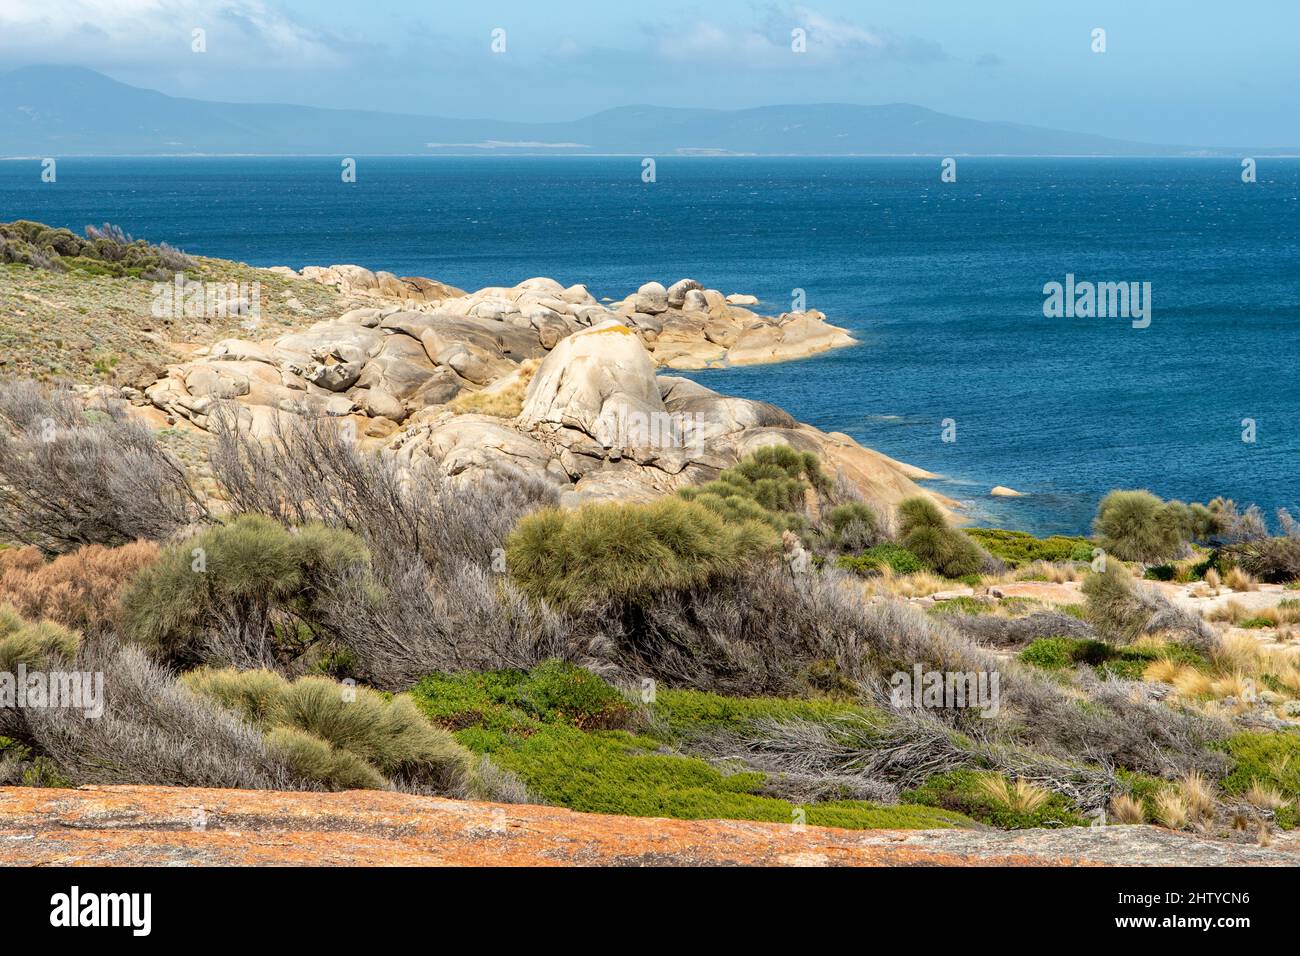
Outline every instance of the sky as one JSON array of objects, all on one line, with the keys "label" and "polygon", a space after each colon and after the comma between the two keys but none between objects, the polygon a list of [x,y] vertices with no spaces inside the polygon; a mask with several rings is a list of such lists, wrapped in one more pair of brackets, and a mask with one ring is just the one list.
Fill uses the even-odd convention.
[{"label": "sky", "polygon": [[[95,68],[121,81],[179,96],[240,102],[274,102],[473,118],[562,121],[629,104],[722,108],[813,102],[910,103],[973,119],[1010,121],[1155,143],[1226,146],[1300,146],[1300,1],[1280,0],[1227,4],[1210,0],[809,0],[797,3],[712,0],[706,3],[614,0],[457,0],[0,0],[0,70],[42,62]],[[795,29],[807,37],[804,53],[791,49]],[[1093,32],[1105,30],[1105,52],[1094,52]],[[204,30],[205,51],[193,51],[195,29]]]}]

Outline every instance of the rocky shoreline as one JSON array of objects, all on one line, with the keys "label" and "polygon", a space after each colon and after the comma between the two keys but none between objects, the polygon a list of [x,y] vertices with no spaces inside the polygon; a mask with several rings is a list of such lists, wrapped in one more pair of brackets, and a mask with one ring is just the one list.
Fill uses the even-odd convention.
[{"label": "rocky shoreline", "polygon": [[[887,506],[924,491],[914,482],[935,476],[860,446],[845,434],[820,432],[768,403],[725,396],[689,380],[655,371],[786,360],[853,343],[850,337],[815,311],[765,319],[743,306],[754,298],[705,289],[691,279],[667,287],[651,282],[619,303],[600,305],[581,284],[568,287],[545,277],[469,293],[427,279],[403,278],[350,266],[272,271],[335,287],[352,298],[376,302],[265,342],[229,338],[195,351],[187,362],[172,366],[139,397],[168,417],[209,430],[220,408],[237,408],[241,425],[256,435],[272,435],[285,414],[323,415],[352,422],[356,437],[409,466],[432,464],[446,476],[477,482],[493,473],[528,477],[554,485],[567,505],[589,500],[643,500],[709,479],[759,446],[781,443],[814,453],[863,497]],[[954,503],[934,494],[944,508]]]},{"label": "rocky shoreline", "polygon": [[782,362],[856,344],[845,329],[830,325],[818,310],[784,313],[776,317],[760,315],[747,307],[760,304],[756,297],[741,293],[725,294],[686,277],[666,286],[656,281],[648,282],[622,300],[598,302],[581,283],[566,287],[550,278],[531,278],[512,287],[487,287],[471,293],[425,277],[404,277],[347,264],[324,267],[306,267],[297,273],[285,266],[270,271],[331,286],[342,292],[402,302],[405,309],[495,321],[520,328],[536,330],[545,349],[566,334],[611,318],[628,326],[642,339],[658,366],[681,370]]}]

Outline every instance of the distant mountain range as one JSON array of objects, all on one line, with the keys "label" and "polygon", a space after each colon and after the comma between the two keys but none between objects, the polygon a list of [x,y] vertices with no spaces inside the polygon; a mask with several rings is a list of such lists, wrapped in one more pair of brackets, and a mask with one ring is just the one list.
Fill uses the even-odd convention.
[{"label": "distant mountain range", "polygon": [[271,155],[498,154],[593,155],[747,154],[770,155],[1055,155],[1116,156],[1270,155],[1296,150],[1207,148],[1149,144],[1016,124],[965,119],[906,104],[871,106],[844,104],[781,105],[740,110],[681,109],[646,106],[621,107],[569,122],[532,123],[460,119],[358,110],[338,110],[276,104],[236,104],[180,98],[124,84],[89,69],[35,65],[0,75],[0,156],[243,154]]}]

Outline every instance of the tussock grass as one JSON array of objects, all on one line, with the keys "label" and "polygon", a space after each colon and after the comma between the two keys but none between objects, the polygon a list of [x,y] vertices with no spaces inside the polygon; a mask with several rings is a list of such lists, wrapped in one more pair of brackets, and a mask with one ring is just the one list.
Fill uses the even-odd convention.
[{"label": "tussock grass", "polygon": [[1223,583],[1234,591],[1241,592],[1258,591],[1258,582],[1251,574],[1234,565],[1228,570]]},{"label": "tussock grass", "polygon": [[1006,778],[1000,774],[988,774],[980,777],[978,785],[981,791],[1001,806],[1011,811],[1025,813],[1033,812],[1047,802],[1051,795],[1049,791],[1022,778],[1017,779],[1014,784],[1009,784]]},{"label": "tussock grass", "polygon": [[322,677],[305,677],[293,682],[269,671],[250,671],[199,669],[186,674],[181,680],[194,693],[234,712],[266,733],[268,746],[297,772],[328,788],[396,786],[452,795],[473,793],[473,759],[447,732],[429,723],[408,695],[388,697],[367,688],[344,685]]},{"label": "tussock grass", "polygon": [[1127,794],[1120,794],[1113,798],[1109,805],[1110,816],[1117,824],[1145,824],[1147,820],[1147,811],[1142,801]]}]

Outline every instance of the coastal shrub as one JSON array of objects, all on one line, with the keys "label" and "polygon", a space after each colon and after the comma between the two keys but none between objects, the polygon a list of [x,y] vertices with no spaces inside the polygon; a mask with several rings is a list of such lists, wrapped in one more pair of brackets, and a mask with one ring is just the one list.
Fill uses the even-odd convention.
[{"label": "coastal shrub", "polygon": [[21,713],[22,727],[4,731],[50,761],[59,774],[75,785],[114,784],[290,790],[311,789],[316,785],[292,771],[284,761],[269,751],[261,733],[237,717],[197,697],[136,647],[107,644],[90,649],[78,659],[78,669],[103,674],[102,715],[90,716],[75,708],[25,708]]},{"label": "coastal shrub", "polygon": [[860,555],[852,556],[848,555],[839,557],[836,561],[837,566],[863,576],[867,576],[878,571],[883,567],[887,567],[894,573],[900,575],[913,574],[925,570],[925,564],[913,553],[898,545],[889,542],[876,545],[863,551]]},{"label": "coastal shrub", "polygon": [[1080,537],[1055,535],[1044,538],[1039,538],[1024,532],[1003,529],[985,528],[968,528],[963,531],[992,555],[1014,568],[1040,561],[1050,563],[1091,560],[1093,545],[1086,538]]},{"label": "coastal shrub", "polygon": [[548,605],[533,600],[505,576],[473,564],[435,575],[416,557],[409,557],[396,567],[389,563],[381,576],[353,571],[331,589],[324,604],[330,642],[321,659],[342,666],[336,676],[350,676],[384,689],[404,689],[432,669],[450,671],[529,667],[551,658],[569,659],[581,654],[588,640],[574,633],[572,621]]},{"label": "coastal shrub", "polygon": [[213,413],[212,470],[236,511],[265,515],[289,527],[315,521],[358,535],[372,558],[369,572],[354,571],[335,583],[320,608],[328,613],[332,644],[328,659],[348,664],[341,676],[352,676],[378,687],[401,689],[430,671],[531,666],[543,660],[572,654],[568,625],[551,609],[531,601],[498,570],[508,534],[523,514],[556,502],[554,489],[522,475],[505,475],[466,486],[446,480],[431,467],[401,466],[392,458],[365,453],[345,437],[335,419],[283,415],[265,440],[252,435],[236,414]]},{"label": "coastal shrub", "polygon": [[125,633],[168,660],[191,663],[207,660],[244,666],[286,665],[299,655],[312,638],[311,628],[322,626],[324,615],[319,604],[334,580],[365,570],[369,556],[355,536],[314,523],[291,530],[261,516],[243,514],[227,525],[214,526],[187,540],[164,549],[157,561],[143,568],[121,599]]},{"label": "coastal shrub", "polygon": [[1101,502],[1092,525],[1100,546],[1108,553],[1123,560],[1153,563],[1180,556],[1186,548],[1191,522],[1187,507],[1179,502],[1166,502],[1145,490],[1118,490],[1108,493]]},{"label": "coastal shrub", "polygon": [[139,541],[113,548],[90,544],[46,563],[37,547],[30,547],[0,552],[0,602],[9,602],[23,616],[34,619],[49,619],[87,635],[109,631],[119,623],[121,592],[136,573],[158,558],[159,548],[154,542]]},{"label": "coastal shrub", "polygon": [[593,673],[562,661],[553,660],[542,663],[529,671],[508,669],[484,672],[438,673],[427,675],[412,689],[412,697],[430,719],[443,726],[458,727],[473,725],[516,729],[525,728],[535,722],[562,723],[582,729],[619,729],[627,727],[632,714],[632,706],[622,693]]},{"label": "coastal shrub", "polygon": [[1275,819],[1283,829],[1291,829],[1300,824],[1300,732],[1288,730],[1279,732],[1247,731],[1233,735],[1222,744],[1223,750],[1231,756],[1233,767],[1221,782],[1226,793],[1240,796],[1248,794],[1252,788],[1267,788],[1280,796],[1285,804],[1275,808]]},{"label": "coastal shrub", "polygon": [[832,544],[840,551],[860,551],[873,545],[880,534],[880,521],[874,509],[861,502],[849,502],[832,507],[827,513],[826,522],[830,528]]},{"label": "coastal shrub", "polygon": [[1197,615],[1176,607],[1156,589],[1136,582],[1117,561],[1108,561],[1104,571],[1090,573],[1083,582],[1082,591],[1086,600],[1086,617],[1101,639],[1127,645],[1143,635],[1166,631],[1191,647],[1205,652],[1218,646],[1218,637],[1215,631]]},{"label": "coastal shrub", "polygon": [[1037,639],[1018,655],[1023,662],[1049,670],[1057,670],[1083,664],[1093,667],[1102,677],[1109,673],[1126,680],[1141,680],[1147,667],[1155,660],[1168,660],[1181,665],[1208,667],[1208,660],[1198,652],[1176,645],[1133,645],[1118,647],[1098,640],[1053,637]]},{"label": "coastal shrub", "polygon": [[914,497],[902,501],[898,507],[900,542],[904,548],[914,554],[932,570],[949,578],[956,578],[979,573],[986,565],[987,554],[969,537],[960,531],[949,527],[939,507],[928,498]]},{"label": "coastal shrub", "polygon": [[0,262],[20,263],[37,268],[59,271],[79,271],[94,275],[127,276],[158,280],[170,279],[175,273],[195,268],[197,264],[182,252],[164,242],[156,246],[129,236],[119,227],[106,223],[102,227],[86,226],[84,239],[69,230],[23,220],[0,224]]},{"label": "coastal shrub", "polygon": [[10,605],[0,605],[0,673],[14,673],[20,663],[31,669],[46,669],[75,657],[79,644],[79,635],[52,621],[46,620],[28,621]]},{"label": "coastal shrub", "polygon": [[71,392],[47,390],[31,382],[0,383],[0,536],[39,548],[47,555],[66,553],[86,544],[121,545],[140,539],[161,539],[207,515],[189,484],[183,467],[161,447],[148,429],[130,419],[118,403],[88,412]]},{"label": "coastal shrub", "polygon": [[272,672],[200,669],[186,674],[181,681],[198,695],[236,713],[267,734],[268,747],[298,773],[328,788],[398,786],[407,789],[464,796],[473,792],[473,759],[446,731],[430,724],[408,696],[387,697],[368,688],[342,684],[322,677],[304,677],[292,682]]},{"label": "coastal shrub", "polygon": [[1086,640],[1096,635],[1092,626],[1062,608],[1034,611],[1021,617],[1009,617],[991,614],[971,615],[952,615],[947,618],[949,624],[966,638],[977,644],[1008,648],[1021,647],[1043,638],[1061,637]]},{"label": "coastal shrub", "polygon": [[269,751],[282,760],[295,772],[329,790],[370,789],[385,789],[389,783],[375,767],[353,752],[336,747],[317,735],[288,726],[278,726],[266,733],[266,742]]},{"label": "coastal shrub", "polygon": [[685,500],[697,502],[732,523],[764,521],[778,530],[803,530],[807,523],[803,510],[805,493],[809,490],[829,490],[830,482],[821,469],[816,455],[810,452],[799,452],[785,444],[758,448],[732,467],[722,471],[714,481],[681,489],[677,494]]},{"label": "coastal shrub", "polygon": [[665,589],[698,587],[776,552],[775,534],[768,526],[752,521],[728,522],[706,506],[677,498],[666,498],[647,504],[608,503],[590,504],[575,510],[547,509],[523,518],[506,541],[506,563],[515,582],[529,595],[563,609],[577,609],[613,599],[636,599]]},{"label": "coastal shrub", "polygon": [[1045,827],[1084,826],[1088,821],[1064,796],[1036,786],[1023,778],[1010,782],[1003,774],[965,769],[934,775],[921,786],[902,795],[904,802],[952,810],[983,823],[1003,829],[1024,829]]},{"label": "coastal shrub", "polygon": [[[749,699],[663,690],[650,705],[654,736],[637,735],[612,726],[611,707],[622,724],[632,717],[621,692],[590,674],[552,661],[530,672],[506,671],[429,675],[412,690],[412,697],[433,722],[454,729],[460,741],[518,776],[538,799],[574,810],[696,819],[712,817],[780,821],[793,820],[794,803],[771,795],[772,783],[763,772],[722,772],[706,761],[666,749],[679,738],[692,740],[715,729],[753,725],[769,717],[798,714],[816,718],[860,711],[848,703],[765,698]],[[962,817],[948,812],[913,814],[911,808],[880,807],[866,801],[821,801],[805,806],[808,824],[852,827],[891,826],[905,827],[963,825]],[[559,688],[559,694],[538,694],[538,685]]]},{"label": "coastal shrub", "polygon": [[450,482],[428,467],[398,465],[392,458],[367,453],[350,440],[336,418],[282,415],[266,438],[255,437],[232,409],[226,408],[212,414],[213,445],[210,454],[214,475],[237,513],[265,515],[288,527],[317,522],[358,535],[369,551],[376,571],[385,580],[403,574],[414,557],[423,563],[435,586],[443,587],[466,565],[492,572],[494,557],[519,518],[536,508],[557,503],[555,489],[519,474],[487,479],[473,486]]},{"label": "coastal shrub", "polygon": [[768,721],[801,720],[825,722],[854,717],[865,719],[871,711],[848,698],[815,697],[811,698],[785,697],[735,697],[700,691],[664,689],[657,691],[651,709],[654,717],[661,721],[667,741],[688,738],[703,732],[747,730]]},{"label": "coastal shrub", "polygon": [[1262,581],[1270,583],[1285,583],[1300,579],[1300,537],[1289,536],[1266,537],[1232,546],[1225,551],[1239,568]]}]

